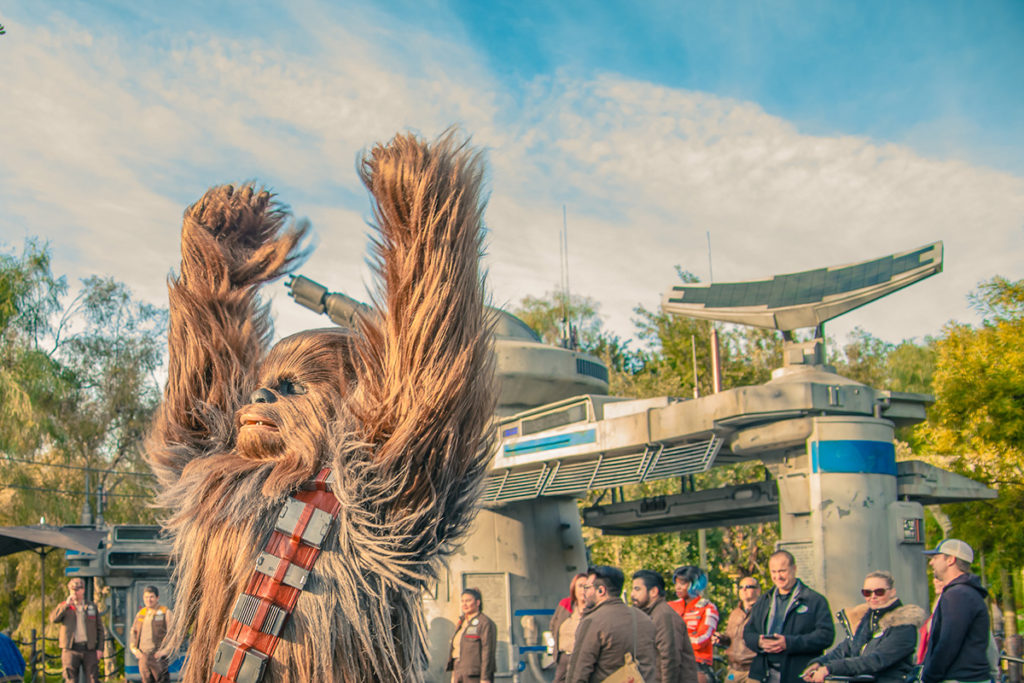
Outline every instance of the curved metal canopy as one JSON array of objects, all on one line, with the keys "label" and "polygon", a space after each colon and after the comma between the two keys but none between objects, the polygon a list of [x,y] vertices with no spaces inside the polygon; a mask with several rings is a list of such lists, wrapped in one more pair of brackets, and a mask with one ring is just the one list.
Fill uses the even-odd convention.
[{"label": "curved metal canopy", "polygon": [[902,252],[863,262],[776,276],[769,280],[733,283],[687,284],[676,285],[662,297],[662,308],[666,312],[684,316],[786,331],[817,326],[833,318],[942,271],[943,263],[943,243],[939,241],[910,251]]}]

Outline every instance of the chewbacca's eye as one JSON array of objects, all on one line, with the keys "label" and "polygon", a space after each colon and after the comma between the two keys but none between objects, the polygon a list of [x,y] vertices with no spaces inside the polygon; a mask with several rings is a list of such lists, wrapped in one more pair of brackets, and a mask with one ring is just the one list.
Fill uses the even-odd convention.
[{"label": "chewbacca's eye", "polygon": [[304,395],[307,391],[306,387],[301,383],[290,380],[282,379],[278,386],[278,393],[284,396],[291,395]]}]

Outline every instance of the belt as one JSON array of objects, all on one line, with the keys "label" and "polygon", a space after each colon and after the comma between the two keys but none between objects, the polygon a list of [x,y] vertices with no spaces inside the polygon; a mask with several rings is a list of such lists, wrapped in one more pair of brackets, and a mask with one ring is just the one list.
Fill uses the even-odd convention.
[{"label": "belt", "polygon": [[85,651],[89,650],[87,642],[80,641],[78,642],[73,642],[70,649],[78,651]]},{"label": "belt", "polygon": [[275,528],[263,551],[257,559],[253,572],[233,608],[226,635],[217,649],[209,683],[258,683],[274,653],[285,623],[292,612],[312,568],[321,551],[321,546],[340,509],[340,504],[332,492],[333,472],[325,467],[302,489],[287,499],[280,510]]}]

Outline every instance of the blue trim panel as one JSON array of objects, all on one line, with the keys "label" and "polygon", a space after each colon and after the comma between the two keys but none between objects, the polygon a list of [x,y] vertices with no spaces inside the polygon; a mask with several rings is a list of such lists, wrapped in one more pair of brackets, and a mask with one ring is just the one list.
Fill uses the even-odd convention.
[{"label": "blue trim panel", "polygon": [[893,442],[886,442],[863,440],[836,440],[834,441],[813,441],[811,447],[812,473],[855,473],[883,474],[896,476],[895,448]]},{"label": "blue trim panel", "polygon": [[554,614],[555,610],[548,608],[539,608],[537,609],[519,609],[514,611],[514,616],[516,617],[532,615],[535,616],[549,616]]},{"label": "blue trim panel", "polygon": [[[187,657],[183,655],[178,657],[169,664],[168,671],[170,673],[179,673],[183,668],[186,658]],[[125,676],[131,675],[136,676],[140,675],[140,670],[138,664],[134,665],[126,665],[124,668],[124,672]]]},{"label": "blue trim panel", "polygon": [[559,449],[577,445],[596,442],[596,429],[590,429],[585,431],[562,434],[504,445],[503,450],[506,455],[521,455]]}]

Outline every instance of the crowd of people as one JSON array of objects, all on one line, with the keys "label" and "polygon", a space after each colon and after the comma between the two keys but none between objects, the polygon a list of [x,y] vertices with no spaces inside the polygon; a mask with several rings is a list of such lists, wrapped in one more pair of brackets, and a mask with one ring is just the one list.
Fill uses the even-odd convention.
[{"label": "crowd of people", "polygon": [[[861,591],[866,603],[837,614],[845,632],[837,639],[831,610],[826,598],[798,579],[796,559],[787,550],[778,550],[769,557],[770,589],[764,592],[756,576],[742,576],[737,582],[739,600],[720,629],[718,608],[704,595],[709,583],[706,572],[695,566],[678,567],[672,574],[676,600],[668,600],[664,576],[646,568],[633,573],[630,587],[621,568],[597,565],[571,578],[568,596],[559,603],[550,624],[555,683],[593,683],[641,678],[646,683],[719,683],[713,667],[715,646],[725,651],[727,683],[819,683],[868,675],[878,683],[900,683],[918,680],[922,683],[988,683],[997,677],[998,656],[990,630],[985,591],[978,577],[970,572],[974,551],[963,541],[947,538],[928,554],[938,598],[930,616],[919,606],[901,602],[892,573],[881,569],[867,573]],[[482,614],[482,597],[477,589],[467,589],[462,596],[462,615],[452,641],[449,665],[453,683],[494,681],[496,632],[493,621]]]}]

